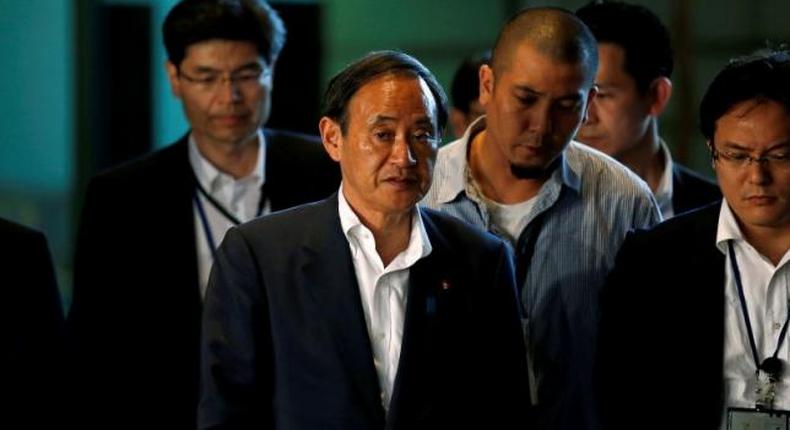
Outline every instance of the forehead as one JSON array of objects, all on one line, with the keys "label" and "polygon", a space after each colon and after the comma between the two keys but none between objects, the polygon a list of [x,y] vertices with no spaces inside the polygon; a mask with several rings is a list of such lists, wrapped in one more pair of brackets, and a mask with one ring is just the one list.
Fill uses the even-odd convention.
[{"label": "forehead", "polygon": [[244,41],[237,41],[221,39],[213,39],[189,45],[185,52],[185,56],[182,62],[183,66],[209,67],[224,70],[231,70],[243,66],[252,62],[262,62],[256,46],[252,42]]},{"label": "forehead", "polygon": [[605,79],[614,80],[633,79],[625,69],[625,51],[621,46],[611,43],[605,43],[598,44],[599,58],[599,66],[597,76],[598,83],[604,83]]},{"label": "forehead", "polygon": [[590,80],[586,75],[584,65],[580,62],[567,62],[558,60],[543,52],[533,45],[528,43],[524,43],[514,49],[508,66],[502,71],[500,80],[516,86],[525,86],[539,92],[559,97],[586,92],[591,84]]},{"label": "forehead", "polygon": [[415,76],[405,75],[386,74],[377,77],[363,85],[352,97],[349,102],[348,110],[352,123],[355,118],[369,122],[379,119],[384,119],[393,121],[422,119],[427,117],[431,122],[436,122],[436,103],[428,86],[423,79]]},{"label": "forehead", "polygon": [[735,105],[716,121],[716,127],[714,137],[715,142],[719,145],[735,145],[757,150],[770,148],[778,144],[790,145],[790,111],[782,104],[769,100],[765,101],[747,100]]}]

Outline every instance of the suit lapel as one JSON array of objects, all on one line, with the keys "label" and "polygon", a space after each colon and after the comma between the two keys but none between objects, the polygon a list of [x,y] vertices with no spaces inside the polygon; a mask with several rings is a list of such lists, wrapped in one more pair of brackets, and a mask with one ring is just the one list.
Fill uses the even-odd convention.
[{"label": "suit lapel", "polygon": [[[410,270],[408,296],[400,358],[387,421],[387,428],[397,428],[408,408],[405,403],[413,404],[423,410],[412,412],[422,415],[428,412],[429,404],[413,401],[413,396],[419,395],[414,386],[426,387],[426,383],[422,379],[430,375],[431,361],[435,354],[430,353],[430,349],[435,347],[437,313],[441,311],[455,281],[450,270],[452,259],[451,249],[426,211],[421,210],[424,225],[432,247],[431,253],[417,262]],[[422,392],[425,399],[431,397]]]},{"label": "suit lapel", "polygon": [[369,418],[379,427],[383,426],[384,414],[380,399],[380,389],[373,361],[373,355],[349,247],[339,221],[337,194],[321,203],[320,212],[312,222],[317,226],[305,250],[308,255],[308,261],[303,268],[308,290],[334,338],[342,361],[350,378],[358,390],[362,402],[369,414]]}]

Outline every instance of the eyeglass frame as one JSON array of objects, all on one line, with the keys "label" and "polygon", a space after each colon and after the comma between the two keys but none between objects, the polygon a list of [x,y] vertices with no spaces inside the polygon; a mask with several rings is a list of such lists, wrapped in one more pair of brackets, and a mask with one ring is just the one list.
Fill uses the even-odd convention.
[{"label": "eyeglass frame", "polygon": [[262,80],[268,77],[272,74],[272,67],[261,67],[257,65],[254,66],[245,66],[238,70],[231,72],[209,72],[212,74],[204,78],[197,78],[186,73],[181,68],[177,68],[178,77],[183,79],[189,83],[197,86],[207,93],[215,93],[226,81],[238,88],[244,88],[247,82],[260,85]]},{"label": "eyeglass frame", "polygon": [[768,168],[776,167],[785,168],[790,168],[790,151],[780,154],[775,154],[767,153],[757,157],[754,157],[747,153],[740,154],[734,154],[719,150],[712,145],[710,145],[711,156],[714,161],[718,161],[719,159],[723,159],[725,163],[735,168],[743,168],[748,166],[753,163]]}]

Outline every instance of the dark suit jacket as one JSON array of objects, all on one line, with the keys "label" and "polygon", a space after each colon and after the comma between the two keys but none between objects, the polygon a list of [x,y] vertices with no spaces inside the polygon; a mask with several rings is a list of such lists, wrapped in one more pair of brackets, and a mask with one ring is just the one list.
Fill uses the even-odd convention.
[{"label": "dark suit jacket", "polygon": [[39,232],[0,218],[0,272],[3,278],[0,305],[0,337],[2,344],[0,363],[0,390],[3,394],[0,409],[5,423],[15,423],[21,428],[35,428],[57,422],[63,391],[63,375],[65,371],[64,349],[65,345],[63,311],[50,255],[45,236]]},{"label": "dark suit jacket", "polygon": [[[201,299],[199,291],[193,203],[196,181],[189,162],[186,136],[173,145],[96,177],[90,183],[86,195],[76,251],[74,296],[69,322],[73,334],[79,379],[75,382],[86,395],[75,407],[77,418],[92,427],[116,427],[137,428],[154,424],[159,428],[195,429],[196,417]],[[267,144],[266,165],[266,189],[273,210],[323,198],[335,191],[339,184],[339,170],[315,138],[265,130]]]},{"label": "dark suit jacket", "polygon": [[677,215],[702,207],[722,199],[721,193],[717,184],[694,171],[677,163],[673,163],[673,189],[672,202],[674,214]]},{"label": "dark suit jacket", "polygon": [[341,229],[336,196],[325,201],[272,215],[230,230],[220,250],[207,293],[201,367],[203,388],[199,412],[199,429],[404,429],[523,428],[529,404],[525,356],[509,252],[502,242],[459,221],[428,209],[420,209],[433,251],[411,268],[401,356],[389,413],[385,415],[349,246]]},{"label": "dark suit jacket", "polygon": [[616,264],[602,292],[599,355],[597,366],[597,380],[604,429],[717,429],[723,409],[723,347],[725,291],[724,276],[725,257],[715,245],[720,204],[715,204],[669,220],[649,231],[630,234],[619,251]]}]

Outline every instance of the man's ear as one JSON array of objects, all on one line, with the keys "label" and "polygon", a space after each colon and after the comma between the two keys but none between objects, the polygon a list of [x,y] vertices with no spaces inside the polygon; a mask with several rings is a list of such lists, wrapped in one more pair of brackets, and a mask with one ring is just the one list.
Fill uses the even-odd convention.
[{"label": "man's ear", "polygon": [[711,166],[714,170],[715,172],[715,164],[714,151],[713,142],[709,139],[707,140],[706,141],[706,145],[708,148],[711,162]]},{"label": "man's ear", "polygon": [[650,102],[649,115],[656,117],[660,116],[666,108],[672,93],[672,81],[665,77],[660,77],[655,79],[651,84],[649,90]]},{"label": "man's ear", "polygon": [[589,117],[589,113],[593,103],[598,91],[598,86],[595,84],[593,84],[588,91],[587,97],[582,123],[583,124],[587,122]]},{"label": "man's ear", "polygon": [[479,70],[479,104],[485,109],[491,101],[493,97],[494,82],[495,78],[493,69],[488,64],[482,64]]},{"label": "man's ear", "polygon": [[177,66],[168,60],[165,61],[165,66],[172,92],[177,98],[181,98],[182,91],[181,88],[181,83],[178,76],[179,72]]},{"label": "man's ear", "polygon": [[340,125],[330,118],[325,116],[321,118],[319,125],[319,129],[323,145],[328,154],[334,161],[339,162],[341,159],[341,150],[343,142],[343,137]]}]

